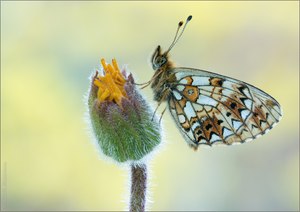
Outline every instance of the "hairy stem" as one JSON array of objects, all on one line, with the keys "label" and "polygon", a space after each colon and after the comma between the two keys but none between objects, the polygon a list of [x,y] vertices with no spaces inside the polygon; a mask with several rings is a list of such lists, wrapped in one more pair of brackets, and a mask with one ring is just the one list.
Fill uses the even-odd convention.
[{"label": "hairy stem", "polygon": [[147,179],[147,169],[145,164],[132,164],[131,167],[131,187],[130,206],[130,212],[143,212],[145,211],[146,199]]}]

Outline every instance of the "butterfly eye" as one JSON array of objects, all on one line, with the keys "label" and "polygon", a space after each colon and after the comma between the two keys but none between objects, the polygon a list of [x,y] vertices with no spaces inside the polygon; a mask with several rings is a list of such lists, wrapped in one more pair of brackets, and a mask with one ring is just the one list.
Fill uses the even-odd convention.
[{"label": "butterfly eye", "polygon": [[156,59],[156,63],[161,66],[161,65],[165,64],[166,60],[167,59],[163,57],[159,57]]},{"label": "butterfly eye", "polygon": [[167,61],[167,59],[166,58],[162,56],[158,56],[157,58],[156,56],[154,63],[153,64],[153,68],[156,69],[157,69],[164,65]]}]

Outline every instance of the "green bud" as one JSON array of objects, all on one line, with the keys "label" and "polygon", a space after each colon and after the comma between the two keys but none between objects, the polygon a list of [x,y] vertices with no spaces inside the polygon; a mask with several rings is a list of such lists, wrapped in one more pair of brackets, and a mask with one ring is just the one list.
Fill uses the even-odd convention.
[{"label": "green bud", "polygon": [[103,76],[99,76],[97,71],[92,80],[88,100],[89,113],[92,127],[98,144],[102,152],[107,156],[112,158],[118,162],[139,161],[154,150],[161,142],[160,127],[157,119],[151,119],[154,113],[138,91],[134,84],[134,80],[131,74],[128,77],[125,70],[121,74],[115,60],[112,61],[112,65],[107,65],[103,59],[101,60],[104,71]]}]

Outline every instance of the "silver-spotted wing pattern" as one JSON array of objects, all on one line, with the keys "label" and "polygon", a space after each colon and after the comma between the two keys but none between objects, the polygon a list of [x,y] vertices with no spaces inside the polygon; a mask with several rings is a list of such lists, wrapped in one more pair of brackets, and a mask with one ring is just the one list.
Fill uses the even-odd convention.
[{"label": "silver-spotted wing pattern", "polygon": [[196,147],[200,144],[205,144],[210,145],[220,143],[225,144],[244,143],[268,132],[280,119],[282,114],[281,109],[277,101],[269,95],[255,87],[244,82],[220,75],[200,70],[187,68],[176,68],[172,70],[176,77],[176,81],[171,84],[170,88],[172,92],[168,99],[170,112],[185,138],[192,147]]}]

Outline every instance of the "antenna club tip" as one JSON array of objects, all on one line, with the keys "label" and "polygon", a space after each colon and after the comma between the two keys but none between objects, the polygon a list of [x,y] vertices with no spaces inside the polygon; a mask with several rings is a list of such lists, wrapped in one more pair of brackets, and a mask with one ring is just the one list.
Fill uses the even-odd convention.
[{"label": "antenna club tip", "polygon": [[192,15],[190,15],[189,17],[188,15],[187,21],[190,21],[192,19]]},{"label": "antenna club tip", "polygon": [[178,26],[182,26],[183,25],[183,21],[180,21],[178,24]]}]

